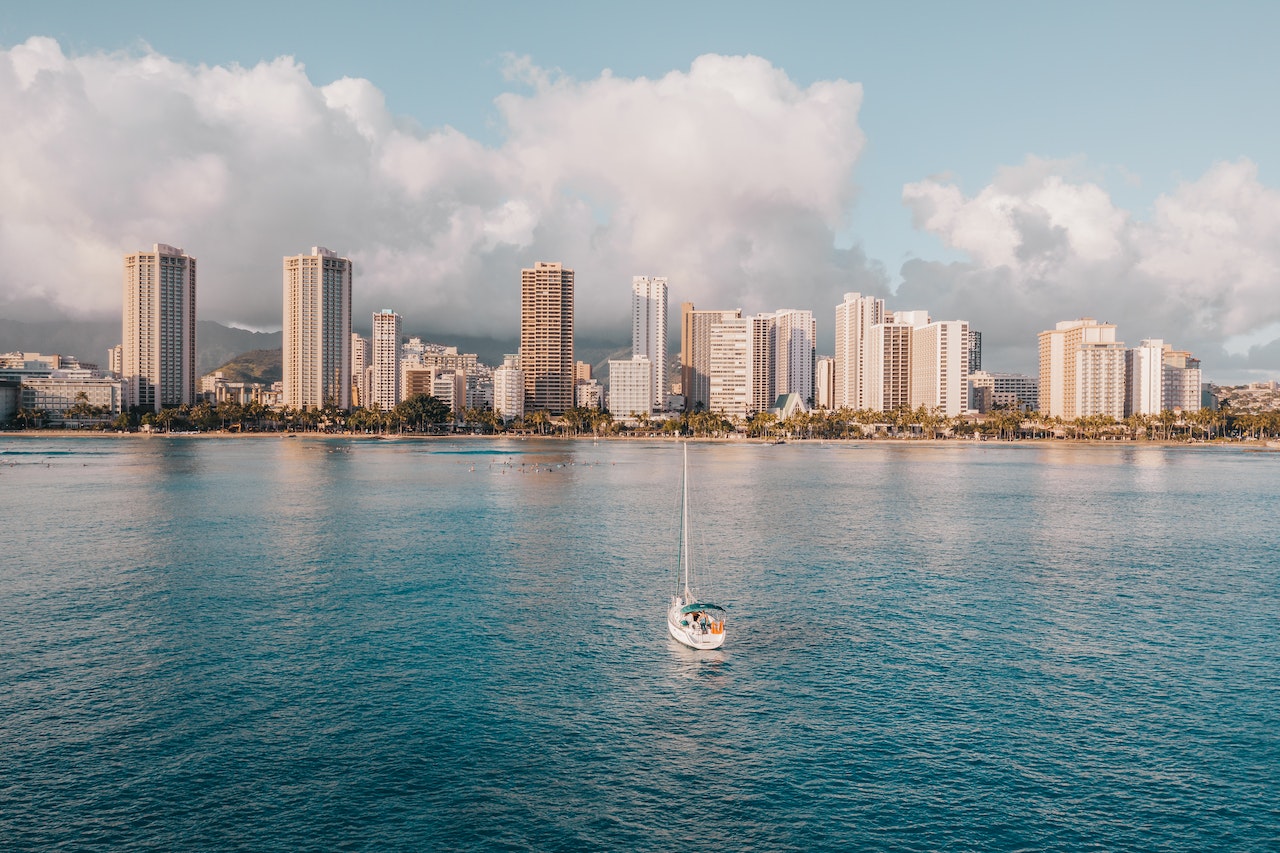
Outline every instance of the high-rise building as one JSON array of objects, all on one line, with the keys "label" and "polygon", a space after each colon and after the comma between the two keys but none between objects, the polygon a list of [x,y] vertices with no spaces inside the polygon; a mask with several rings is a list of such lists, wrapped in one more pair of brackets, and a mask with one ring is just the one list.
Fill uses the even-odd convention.
[{"label": "high-rise building", "polygon": [[373,337],[372,344],[373,366],[370,392],[371,402],[384,412],[395,407],[401,400],[400,340],[401,332],[401,316],[388,308],[372,315]]},{"label": "high-rise building", "polygon": [[155,244],[151,252],[137,252],[124,256],[121,370],[125,407],[141,406],[157,412],[161,407],[195,403],[196,391],[196,259],[187,255],[182,249],[164,244]]},{"label": "high-rise building", "polygon": [[1126,351],[1126,381],[1125,416],[1136,414],[1147,415],[1160,413],[1165,407],[1163,401],[1163,368],[1164,342],[1159,339],[1143,339],[1138,346]]},{"label": "high-rise building", "polygon": [[330,404],[346,410],[351,405],[352,355],[351,326],[352,262],[323,247],[312,247],[310,254],[284,257],[283,262],[283,331],[282,342],[283,400],[285,405],[298,409],[318,409]]},{"label": "high-rise building", "polygon": [[633,357],[643,356],[649,359],[653,368],[653,389],[650,409],[665,410],[667,402],[668,369],[667,364],[668,306],[668,292],[667,279],[642,276],[635,276],[632,281]]},{"label": "high-rise building", "polygon": [[836,306],[836,328],[833,384],[835,391],[833,408],[869,409],[866,381],[866,359],[869,349],[871,327],[884,321],[884,300],[855,293],[845,293],[843,302]]},{"label": "high-rise building", "polygon": [[[1111,391],[1096,393],[1091,387],[1086,390],[1091,400],[1087,407],[1081,403],[1080,373],[1082,349],[1086,344],[1094,348],[1115,343],[1116,327],[1112,324],[1100,324],[1091,317],[1057,323],[1056,328],[1039,333],[1039,390],[1041,413],[1071,421],[1083,415],[1097,413],[1103,397],[1111,397]],[[1111,361],[1106,355],[1091,354],[1089,381],[1113,382],[1116,378],[1108,373],[1098,373]],[[1118,417],[1124,417],[1124,372],[1122,355],[1120,360],[1119,391]]]},{"label": "high-rise building", "polygon": [[732,417],[746,417],[752,406],[751,392],[752,366],[752,320],[735,316],[711,323],[708,330],[707,359],[708,410]]},{"label": "high-rise building", "polygon": [[526,410],[545,410],[552,414],[561,414],[574,406],[574,271],[554,262],[537,262],[533,268],[521,269],[521,318],[520,363],[524,373]]},{"label": "high-rise building", "polygon": [[494,410],[504,421],[523,417],[525,388],[523,372],[520,367],[520,357],[516,354],[509,354],[504,356],[504,364],[493,370],[493,402]]},{"label": "high-rise building", "polygon": [[968,346],[970,339],[967,321],[937,321],[914,327],[912,331],[910,405],[913,410],[921,406],[930,411],[937,411],[948,418],[966,412],[969,402],[967,378],[969,374]]},{"label": "high-rise building", "polygon": [[863,408],[875,411],[889,411],[910,405],[911,349],[914,326],[912,322],[898,322],[894,313],[885,314],[885,321],[870,327],[864,354],[864,386],[862,390]]},{"label": "high-rise building", "polygon": [[1163,404],[1166,409],[1188,412],[1201,410],[1202,406],[1200,360],[1192,357],[1189,351],[1174,350],[1170,344],[1165,344],[1163,356]]},{"label": "high-rise building", "polygon": [[830,356],[817,357],[815,364],[815,403],[818,408],[830,410],[834,408],[835,392],[835,359]]},{"label": "high-rise building", "polygon": [[982,370],[982,332],[970,329],[968,333],[968,363],[967,372],[971,374]]},{"label": "high-rise building", "polygon": [[748,386],[746,414],[750,414],[768,410],[776,400],[776,372],[777,364],[776,323],[774,314],[759,314],[749,319],[750,333],[747,382]]},{"label": "high-rise building", "polygon": [[629,419],[635,416],[647,416],[652,413],[653,365],[646,355],[636,355],[628,360],[609,360],[608,409],[616,419]]},{"label": "high-rise building", "polygon": [[693,303],[681,303],[681,383],[687,411],[709,410],[711,406],[710,397],[710,330],[714,324],[741,319],[741,308],[729,311],[715,310],[696,310]]},{"label": "high-rise building", "polygon": [[368,370],[372,364],[372,353],[370,340],[356,333],[352,333],[351,340],[351,350],[352,362],[351,373],[352,407],[365,407],[369,405],[371,399],[369,391]]},{"label": "high-rise building", "polygon": [[[773,313],[774,339],[774,395],[797,394],[810,408],[815,402],[814,378],[816,355],[816,321],[811,310],[782,309]],[[770,400],[769,407],[773,406],[774,401]]]},{"label": "high-rise building", "polygon": [[1125,348],[1122,342],[1102,340],[1098,341],[1087,340],[1082,342],[1077,353],[1077,377],[1076,386],[1077,416],[1106,415],[1119,420],[1125,417]]}]

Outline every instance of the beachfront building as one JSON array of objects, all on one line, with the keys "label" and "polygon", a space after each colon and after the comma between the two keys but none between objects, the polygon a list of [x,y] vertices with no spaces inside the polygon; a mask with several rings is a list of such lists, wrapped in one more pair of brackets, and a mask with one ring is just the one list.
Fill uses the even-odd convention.
[{"label": "beachfront building", "polygon": [[1164,342],[1159,339],[1143,339],[1138,346],[1126,351],[1126,384],[1125,415],[1157,415],[1165,408],[1163,400],[1163,380]]},{"label": "beachfront building", "polygon": [[711,329],[715,324],[741,320],[742,314],[741,309],[728,310],[697,310],[693,303],[686,302],[681,305],[681,391],[684,397],[686,412],[711,409],[710,381],[711,373]]},{"label": "beachfront building", "polygon": [[902,312],[905,321],[899,322],[895,313],[885,313],[884,321],[870,326],[864,354],[864,386],[861,390],[862,402],[861,408],[877,411],[888,411],[910,405],[911,352],[914,312]]},{"label": "beachfront building", "polygon": [[196,260],[181,249],[165,244],[154,244],[152,251],[131,253],[124,257],[121,363],[125,407],[140,406],[157,412],[163,406],[192,405],[196,400]]},{"label": "beachfront building", "polygon": [[967,411],[969,402],[968,385],[969,366],[968,349],[970,339],[968,325],[964,320],[930,322],[915,327],[912,332],[911,359],[910,407],[914,409],[923,406],[926,410],[953,417]]},{"label": "beachfront building", "polygon": [[1038,385],[1036,378],[1023,374],[977,371],[969,376],[970,394],[970,408],[983,415],[995,407],[1011,407],[1029,411],[1037,411],[1039,402]]},{"label": "beachfront building", "polygon": [[577,382],[575,386],[575,403],[578,408],[600,410],[604,399],[603,388],[596,379],[590,379]]},{"label": "beachfront building", "polygon": [[518,354],[506,354],[502,365],[493,370],[493,409],[505,421],[524,417],[525,381]]},{"label": "beachfront building", "polygon": [[767,406],[771,408],[779,395],[797,394],[806,406],[813,407],[815,400],[816,321],[810,310],[781,309],[772,313],[773,339],[773,397]]},{"label": "beachfront building", "polygon": [[352,291],[352,262],[325,247],[312,247],[310,253],[283,258],[283,325],[282,344],[283,404],[296,409],[318,409],[329,405],[350,409],[353,361],[351,305]]},{"label": "beachfront building", "polygon": [[526,410],[545,410],[554,415],[562,414],[574,405],[574,271],[557,262],[537,262],[534,267],[521,270],[521,317],[520,362],[524,374]]},{"label": "beachfront building", "polygon": [[653,364],[645,355],[637,355],[628,360],[608,360],[609,372],[608,409],[615,418],[633,420],[640,416],[649,416],[653,411]]},{"label": "beachfront building", "polygon": [[400,341],[401,329],[401,316],[389,309],[384,309],[372,315],[372,354],[373,358],[370,393],[370,405],[376,405],[381,411],[390,411],[401,401]]},{"label": "beachfront building", "polygon": [[351,403],[352,407],[363,407],[368,405],[370,401],[369,386],[369,370],[372,365],[372,352],[370,340],[356,333],[351,334]]},{"label": "beachfront building", "polygon": [[[1124,379],[1123,354],[1120,358],[1119,376],[1115,375],[1114,358],[1107,352],[1117,344],[1115,324],[1099,323],[1092,318],[1085,317],[1057,323],[1055,328],[1039,333],[1039,386],[1040,412],[1048,416],[1072,420],[1083,415],[1105,411],[1124,418]],[[1081,383],[1081,372],[1088,360],[1088,379]],[[1105,388],[1093,388],[1096,382],[1102,382]],[[1086,347],[1092,351],[1085,354]]]},{"label": "beachfront building", "polygon": [[872,353],[870,329],[885,320],[884,300],[852,292],[844,294],[844,301],[836,306],[835,329],[835,355],[833,361],[834,408],[869,409],[867,389],[867,361]]},{"label": "beachfront building", "polygon": [[1185,412],[1196,411],[1202,408],[1202,375],[1199,359],[1193,358],[1188,351],[1174,350],[1171,345],[1165,344],[1163,356],[1163,387],[1162,391],[1163,403],[1166,409]]},{"label": "beachfront building", "polygon": [[[653,381],[650,410],[661,410],[666,408],[667,398],[667,377],[668,291],[667,278],[660,277],[634,276],[632,282],[633,357],[646,357],[652,365]],[[610,386],[611,399],[613,386],[611,375]]]},{"label": "beachfront building", "polygon": [[34,412],[43,412],[47,421],[64,421],[68,419],[67,411],[73,409],[80,403],[96,411],[97,415],[75,418],[80,421],[103,420],[121,414],[123,399],[123,383],[118,379],[100,376],[98,370],[74,369],[56,369],[43,376],[29,376],[20,383],[19,408]]},{"label": "beachfront building", "polygon": [[826,409],[833,409],[835,396],[835,358],[828,356],[824,356],[815,359],[815,404],[817,408]]},{"label": "beachfront building", "polygon": [[753,325],[751,319],[734,316],[711,324],[708,330],[707,358],[708,410],[732,417],[745,417],[752,409],[752,337]]},{"label": "beachfront building", "polygon": [[750,319],[749,367],[747,375],[747,414],[765,411],[772,405],[776,397],[775,389],[776,373],[776,327],[774,314],[759,314]]}]

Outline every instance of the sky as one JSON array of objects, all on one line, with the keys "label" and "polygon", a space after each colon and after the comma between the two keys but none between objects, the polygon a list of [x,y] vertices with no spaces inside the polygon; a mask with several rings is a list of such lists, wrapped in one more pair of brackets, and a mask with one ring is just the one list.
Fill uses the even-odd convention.
[{"label": "sky", "polygon": [[281,258],[323,245],[353,259],[355,327],[381,307],[402,313],[406,329],[448,344],[448,334],[517,337],[520,267],[557,260],[576,270],[577,335],[627,341],[632,275],[666,275],[673,307],[814,310],[821,352],[832,352],[834,308],[846,291],[883,295],[890,310],[922,309],[983,331],[986,370],[1035,373],[1037,332],[1078,316],[1114,323],[1126,344],[1158,337],[1202,359],[1206,379],[1225,384],[1280,377],[1280,112],[1273,107],[1280,78],[1280,3],[1119,3],[503,3],[442,4],[50,2],[0,11],[0,319],[118,318],[122,255],[163,241],[199,258],[199,317],[259,330],[281,327]]}]

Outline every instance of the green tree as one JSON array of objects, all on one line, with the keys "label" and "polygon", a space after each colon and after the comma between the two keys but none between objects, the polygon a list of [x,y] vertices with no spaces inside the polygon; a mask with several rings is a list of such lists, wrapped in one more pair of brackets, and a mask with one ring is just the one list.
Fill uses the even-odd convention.
[{"label": "green tree", "polygon": [[442,424],[449,420],[451,412],[448,406],[442,401],[432,395],[424,394],[417,394],[405,400],[397,405],[394,410],[405,426],[415,431],[420,431],[427,426]]}]

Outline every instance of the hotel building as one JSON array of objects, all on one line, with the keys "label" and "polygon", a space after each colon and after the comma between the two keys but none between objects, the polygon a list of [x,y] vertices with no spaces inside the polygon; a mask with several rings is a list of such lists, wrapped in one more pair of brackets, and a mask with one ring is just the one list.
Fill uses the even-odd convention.
[{"label": "hotel building", "polygon": [[968,325],[966,321],[936,321],[915,327],[912,331],[910,405],[912,409],[923,406],[926,410],[937,411],[948,418],[964,413],[968,407],[969,344],[970,340]]},{"label": "hotel building", "polygon": [[854,292],[844,294],[844,301],[836,306],[833,408],[870,409],[867,389],[867,360],[871,352],[871,328],[885,320],[884,300]]},{"label": "hotel building", "polygon": [[353,363],[351,306],[352,290],[352,263],[324,247],[312,247],[310,254],[285,257],[283,261],[283,340],[282,345],[283,403],[295,409],[318,409],[330,404],[342,409],[350,408]]},{"label": "hotel building", "polygon": [[735,316],[711,324],[708,330],[707,359],[708,410],[732,417],[745,417],[752,408],[752,320]]},{"label": "hotel building", "polygon": [[372,315],[372,370],[370,394],[371,404],[383,411],[393,409],[401,400],[400,340],[401,330],[401,316],[387,308]]},{"label": "hotel building", "polygon": [[[632,279],[633,357],[645,357],[652,363],[653,381],[650,409],[666,409],[668,377],[667,351],[668,315],[668,290],[667,279],[636,276]],[[610,385],[612,396],[612,375]]]},{"label": "hotel building", "polygon": [[1045,415],[1071,420],[1086,415],[1104,413],[1123,419],[1125,404],[1125,376],[1123,344],[1116,341],[1116,328],[1114,324],[1101,324],[1090,318],[1058,322],[1055,329],[1039,333],[1039,381],[1040,411]]},{"label": "hotel building", "polygon": [[369,385],[369,369],[372,364],[372,353],[370,340],[356,333],[351,334],[351,354],[352,360],[351,373],[352,407],[365,407],[370,403]]},{"label": "hotel building", "polygon": [[774,331],[773,395],[765,408],[771,408],[779,395],[798,394],[807,407],[815,404],[816,320],[810,310],[781,309],[772,314]]},{"label": "hotel building", "polygon": [[1037,411],[1039,406],[1038,382],[1035,378],[1022,374],[994,373],[978,371],[970,374],[970,407],[980,413],[985,413],[994,407],[1017,407],[1029,411]]},{"label": "hotel building", "polygon": [[649,416],[653,410],[653,365],[646,355],[637,355],[628,360],[609,360],[608,409],[615,418],[630,420],[638,416]]},{"label": "hotel building", "polygon": [[[911,349],[914,327],[912,322],[898,322],[895,314],[885,314],[885,321],[870,327],[864,354],[862,408],[877,411],[889,411],[910,405]],[[907,315],[914,315],[914,312],[900,312]]]},{"label": "hotel building", "polygon": [[493,403],[494,411],[505,420],[511,420],[524,416],[524,405],[525,383],[523,373],[520,367],[520,357],[516,354],[504,355],[504,364],[493,370]]},{"label": "hotel building", "polygon": [[741,308],[729,311],[715,310],[697,310],[693,303],[681,303],[681,380],[682,392],[685,398],[685,409],[690,412],[711,409],[710,379],[711,371],[711,328],[718,323],[737,321],[741,319]]},{"label": "hotel building", "polygon": [[137,252],[124,256],[121,375],[124,386],[124,407],[142,406],[157,412],[161,407],[195,403],[196,395],[196,259],[187,255],[182,249],[164,244],[155,244],[151,252]]},{"label": "hotel building", "polygon": [[564,267],[561,263],[537,262],[534,267],[521,270],[521,317],[520,362],[525,379],[525,410],[545,410],[552,414],[561,414],[574,405],[574,271]]}]

